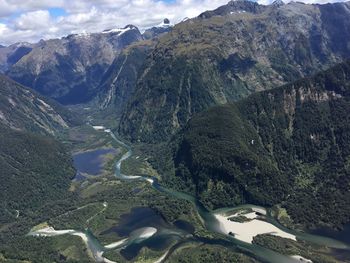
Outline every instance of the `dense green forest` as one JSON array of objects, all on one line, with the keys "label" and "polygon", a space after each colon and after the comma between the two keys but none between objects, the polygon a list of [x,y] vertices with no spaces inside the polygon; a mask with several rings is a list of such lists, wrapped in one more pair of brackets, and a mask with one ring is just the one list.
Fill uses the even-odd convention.
[{"label": "dense green forest", "polygon": [[293,221],[311,227],[322,223],[339,226],[349,221],[350,183],[350,116],[350,62],[348,61],[319,74],[276,89],[255,94],[237,103],[213,108],[192,118],[184,129],[165,147],[173,151],[167,155],[163,153],[159,158],[165,170],[172,171],[167,173],[163,180],[170,186],[185,189],[197,195],[208,207],[215,208],[247,203],[259,204],[269,206],[280,204],[286,208]]},{"label": "dense green forest", "polygon": [[14,220],[17,214],[16,210],[22,215],[31,215],[34,211],[50,202],[56,201],[64,198],[69,192],[70,180],[74,175],[71,158],[62,145],[51,138],[36,135],[24,132],[16,131],[0,126],[0,165],[1,169],[0,178],[1,182],[0,187],[0,198],[1,202],[0,217],[0,223],[10,222]]}]

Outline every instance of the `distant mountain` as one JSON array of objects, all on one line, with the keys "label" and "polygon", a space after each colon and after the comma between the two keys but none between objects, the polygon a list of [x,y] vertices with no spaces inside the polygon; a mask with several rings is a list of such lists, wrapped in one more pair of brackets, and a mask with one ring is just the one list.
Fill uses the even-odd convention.
[{"label": "distant mountain", "polygon": [[121,111],[125,108],[127,102],[135,91],[136,81],[138,80],[139,74],[143,69],[147,56],[155,45],[155,43],[148,41],[140,41],[123,50],[115,59],[103,77],[100,84],[97,88],[99,95],[99,102],[101,109],[105,109],[109,106],[116,114],[120,115]]},{"label": "distant mountain", "polygon": [[173,26],[170,21],[169,19],[164,19],[164,20],[160,25],[147,29],[143,34],[144,39],[152,39],[156,37],[158,37],[166,33],[170,32]]},{"label": "distant mountain", "polygon": [[247,0],[241,0],[237,1],[233,0],[235,1],[231,1],[226,5],[222,6],[212,11],[207,11],[199,15],[199,17],[204,19],[209,18],[216,16],[221,16],[239,14],[243,13],[260,14],[269,9],[269,7],[264,5],[260,5],[256,2],[251,1]]},{"label": "distant mountain", "polygon": [[32,50],[33,46],[32,44],[26,43],[16,43],[7,47],[3,46],[0,46],[0,73],[4,73],[10,67],[14,64],[18,62],[22,57],[26,55]]},{"label": "distant mountain", "polygon": [[142,36],[144,40],[133,43],[121,51],[115,58],[113,62],[101,79],[100,83],[96,89],[98,93],[98,101],[101,109],[105,109],[108,107],[119,116],[126,106],[127,103],[134,92],[138,80],[146,66],[145,63],[147,58],[158,43],[158,38],[170,32],[173,26],[167,18],[162,23],[145,31]]},{"label": "distant mountain", "polygon": [[0,224],[15,221],[17,217],[25,215],[30,217],[35,210],[54,200],[62,200],[69,194],[68,190],[71,179],[74,175],[71,157],[63,145],[54,139],[58,132],[72,124],[73,119],[65,109],[53,102],[48,100],[4,76],[0,76],[0,165],[1,169],[0,176]]},{"label": "distant mountain", "polygon": [[127,46],[137,41],[142,40],[142,36],[138,29],[131,25],[129,25],[124,28],[106,30],[101,33],[71,35],[60,39],[55,39],[44,41],[43,40],[36,44],[30,52],[16,61],[7,71],[7,75],[13,79],[24,85],[32,88],[44,95],[55,99],[64,104],[73,104],[86,102],[92,99],[97,93],[95,89],[100,82],[102,77],[112,63],[115,57]]},{"label": "distant mountain", "polygon": [[[270,206],[280,204],[285,208],[295,223],[311,226],[326,224],[338,227],[348,222],[350,195],[349,189],[350,183],[350,115],[350,60],[310,78],[303,79],[285,86],[255,94],[234,104],[216,107],[195,116],[165,149],[173,149],[165,163],[172,163],[173,167],[163,179],[174,187],[185,189],[196,194],[210,208],[227,207],[248,203],[259,204]],[[159,159],[163,159],[166,155],[162,153]]]},{"label": "distant mountain", "polygon": [[161,37],[155,48],[147,58],[136,82],[135,92],[122,114],[119,132],[132,140],[152,141],[165,140],[186,124],[193,115],[214,105],[223,104],[241,99],[254,92],[273,88],[325,69],[350,57],[350,3],[340,3],[320,5],[311,5],[293,2],[284,5],[278,2],[268,6],[264,6],[250,1],[233,1],[213,11],[205,12],[197,18],[188,20],[176,25],[169,33]]}]

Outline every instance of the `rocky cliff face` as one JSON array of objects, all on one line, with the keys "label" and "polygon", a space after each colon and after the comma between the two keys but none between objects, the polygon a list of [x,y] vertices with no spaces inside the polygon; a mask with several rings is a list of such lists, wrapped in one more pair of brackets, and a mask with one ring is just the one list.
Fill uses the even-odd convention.
[{"label": "rocky cliff face", "polygon": [[197,18],[185,21],[175,26],[172,31],[161,38],[155,48],[145,62],[145,68],[138,79],[135,93],[123,113],[120,126],[120,132],[131,139],[135,140],[154,141],[168,138],[188,121],[193,114],[214,105],[230,102],[243,98],[254,92],[273,88],[324,69],[350,56],[350,3],[342,3],[319,5],[308,5],[294,2],[287,4],[275,3],[269,6],[263,6],[248,1],[233,1],[227,5],[201,15]]},{"label": "rocky cliff face", "polygon": [[144,40],[136,42],[124,49],[121,53],[117,55],[113,62],[102,78],[99,86],[97,87],[99,104],[101,109],[105,109],[108,107],[119,116],[125,107],[130,98],[134,93],[137,82],[140,76],[146,67],[145,63],[147,58],[157,44],[158,38],[170,32],[173,26],[167,18],[162,23],[157,26],[147,29],[142,35]]},{"label": "rocky cliff face", "polygon": [[133,43],[142,39],[142,35],[136,27],[129,25],[122,29],[115,29],[107,30],[101,33],[73,35],[60,39],[56,39],[40,42],[25,56],[20,59],[8,70],[7,75],[22,84],[33,88],[42,94],[55,99],[64,104],[71,104],[80,103],[88,101],[96,95],[96,88],[100,82],[102,77],[115,58],[124,48]]},{"label": "rocky cliff face", "polygon": [[99,92],[99,104],[101,109],[105,109],[109,107],[119,116],[121,112],[125,107],[127,102],[134,93],[139,74],[143,71],[145,61],[148,55],[154,46],[154,43],[150,41],[140,41],[123,50],[115,59],[103,77],[99,86],[97,89]]}]

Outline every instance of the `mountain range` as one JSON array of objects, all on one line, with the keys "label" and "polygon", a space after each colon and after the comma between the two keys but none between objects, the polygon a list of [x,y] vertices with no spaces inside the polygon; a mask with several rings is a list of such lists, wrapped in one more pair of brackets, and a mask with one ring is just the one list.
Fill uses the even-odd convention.
[{"label": "mountain range", "polygon": [[160,38],[155,47],[147,58],[136,82],[135,92],[122,113],[119,132],[128,138],[134,140],[148,141],[165,140],[186,124],[193,115],[215,105],[236,101],[254,92],[273,88],[325,69],[349,57],[350,53],[349,43],[350,39],[350,3],[342,3],[319,5],[309,5],[301,3],[291,2],[285,5],[275,5],[264,6],[248,1],[232,1],[212,12],[205,12],[198,17],[176,25],[171,32]]},{"label": "mountain range", "polygon": [[[109,227],[119,220],[127,221],[128,217],[120,214],[116,207],[129,212],[129,204],[116,204],[119,194],[128,201],[131,195],[136,205],[141,195],[153,199],[156,194],[141,182],[136,188],[128,182],[123,189],[119,181],[108,173],[122,150],[111,151],[106,160],[106,175],[87,178],[86,182],[72,181],[75,173],[72,157],[73,150],[90,151],[114,147],[107,132],[111,132],[131,146],[137,156],[129,156],[116,164],[131,173],[150,171],[158,175],[159,189],[175,189],[192,195],[196,201],[196,208],[211,211],[221,208],[249,204],[265,206],[279,223],[292,228],[306,230],[323,226],[340,228],[349,223],[350,205],[350,2],[327,4],[284,3],[278,0],[269,5],[262,5],[255,2],[237,0],[174,25],[167,18],[158,26],[142,31],[131,25],[96,33],[73,34],[59,39],[42,40],[37,43],[18,43],[0,48],[0,201],[0,237],[0,261],[4,258],[37,258],[31,246],[18,257],[18,241],[28,244],[23,233],[28,233],[28,227],[50,220],[50,212],[63,219],[61,227],[73,224],[88,228],[105,243],[112,241],[112,233],[103,230],[105,220]],[[196,217],[191,235],[191,242],[216,242],[219,235],[209,233],[194,209],[176,217],[182,225],[182,218]],[[143,200],[140,204],[173,214],[193,206],[182,199],[166,208],[157,200]],[[63,247],[79,260],[80,254],[73,244],[71,253],[62,240],[49,247],[55,251]],[[334,252],[320,245],[317,251],[328,256]],[[66,258],[55,252],[49,258],[58,258],[56,262],[65,262]],[[174,200],[167,196],[162,202]],[[79,143],[70,137],[80,137]]]},{"label": "mountain range", "polygon": [[109,29],[99,33],[87,33],[70,35],[60,39],[42,40],[38,43],[34,44],[24,43],[19,43],[0,48],[0,70],[13,79],[24,85],[34,89],[44,95],[52,98],[63,104],[74,104],[87,102],[96,97],[99,92],[98,87],[108,69],[112,64],[115,58],[127,47],[133,43],[147,39],[155,38],[165,33],[170,31],[172,27],[168,19],[157,27],[150,28],[141,34],[137,27],[131,25],[118,29]]}]

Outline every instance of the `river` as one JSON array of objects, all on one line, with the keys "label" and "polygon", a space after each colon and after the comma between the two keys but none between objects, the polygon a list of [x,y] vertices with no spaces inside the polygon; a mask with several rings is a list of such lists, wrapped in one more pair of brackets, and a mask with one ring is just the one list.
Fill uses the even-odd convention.
[{"label": "river", "polygon": [[[167,259],[171,253],[183,244],[187,242],[200,242],[218,244],[235,247],[251,255],[264,262],[279,263],[283,262],[287,263],[304,262],[308,262],[308,259],[302,259],[297,255],[294,257],[283,255],[266,248],[250,243],[253,236],[260,234],[269,233],[274,235],[297,240],[302,240],[336,249],[345,250],[349,250],[350,246],[347,244],[332,238],[309,234],[291,230],[281,225],[272,217],[267,212],[265,208],[252,205],[246,205],[230,208],[225,208],[214,211],[209,211],[194,197],[188,194],[163,187],[157,179],[146,176],[138,176],[126,175],[121,172],[121,163],[131,157],[133,153],[131,147],[121,141],[107,128],[102,131],[109,133],[116,142],[127,149],[127,152],[117,161],[116,165],[115,176],[121,180],[144,180],[148,182],[157,190],[162,193],[173,197],[191,202],[195,207],[199,215],[207,230],[218,234],[225,235],[226,239],[218,240],[208,240],[194,237],[184,231],[174,231],[165,227],[154,225],[151,227],[143,227],[129,234],[129,236],[123,240],[103,247],[87,228],[84,232],[72,230],[57,231],[51,228],[47,228],[30,232],[29,235],[40,236],[52,236],[68,234],[80,236],[84,241],[97,262],[113,262],[103,257],[103,254],[107,251],[122,247],[152,238],[157,232],[162,232],[162,238],[168,239],[178,240],[178,243],[172,247],[160,258],[155,262],[161,262]],[[238,216],[243,216],[250,219],[246,222],[240,223],[228,220],[235,211]],[[249,213],[241,214],[244,210],[249,210]],[[129,253],[137,253],[138,249],[132,251]],[[230,212],[230,216],[226,215]]]}]

